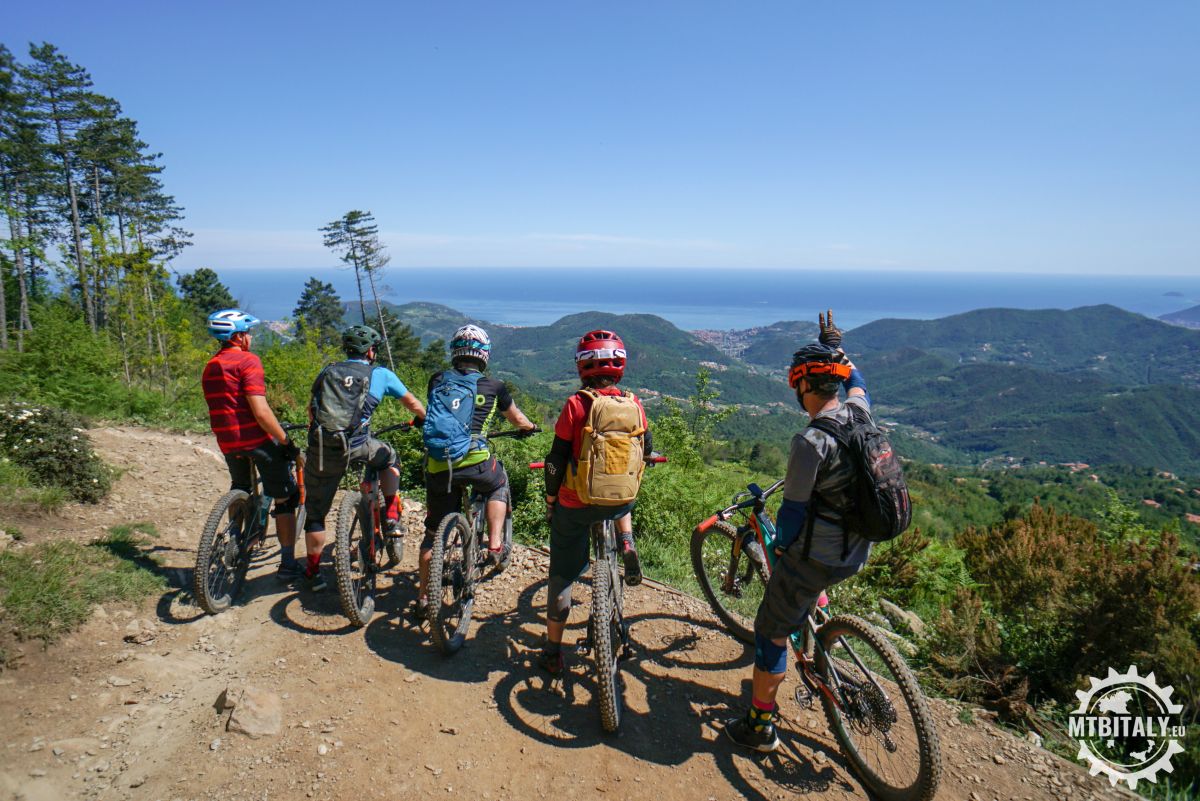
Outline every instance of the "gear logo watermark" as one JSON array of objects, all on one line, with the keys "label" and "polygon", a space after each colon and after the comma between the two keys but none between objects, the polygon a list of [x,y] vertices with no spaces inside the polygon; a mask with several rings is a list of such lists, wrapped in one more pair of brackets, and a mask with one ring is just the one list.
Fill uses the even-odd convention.
[{"label": "gear logo watermark", "polygon": [[1076,758],[1089,762],[1091,775],[1106,774],[1112,786],[1123,780],[1131,790],[1143,779],[1156,783],[1159,771],[1172,772],[1171,756],[1184,750],[1180,742],[1185,733],[1179,717],[1184,706],[1171,702],[1173,687],[1159,687],[1152,672],[1141,677],[1135,666],[1130,666],[1127,672],[1122,674],[1111,668],[1104,679],[1090,678],[1090,689],[1076,691],[1080,706],[1069,714],[1069,734],[1081,744]]}]

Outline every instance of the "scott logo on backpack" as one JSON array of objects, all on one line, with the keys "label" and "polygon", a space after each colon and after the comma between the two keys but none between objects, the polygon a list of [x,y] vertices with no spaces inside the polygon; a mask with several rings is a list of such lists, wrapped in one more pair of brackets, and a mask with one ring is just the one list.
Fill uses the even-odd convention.
[{"label": "scott logo on backpack", "polygon": [[472,436],[471,430],[478,394],[478,383],[483,374],[476,372],[463,374],[453,370],[446,370],[430,392],[429,401],[423,432],[424,444],[431,457],[451,463],[463,458],[471,451],[477,438]]}]

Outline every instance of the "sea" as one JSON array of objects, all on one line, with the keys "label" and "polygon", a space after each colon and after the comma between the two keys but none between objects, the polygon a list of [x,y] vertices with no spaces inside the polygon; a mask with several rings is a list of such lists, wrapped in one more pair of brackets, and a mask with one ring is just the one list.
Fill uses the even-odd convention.
[{"label": "sea", "polygon": [[[545,325],[573,312],[654,313],[687,330],[747,329],[787,320],[816,320],[818,311],[833,307],[838,325],[847,330],[881,318],[933,319],[981,308],[1064,309],[1107,303],[1152,317],[1200,305],[1200,276],[1135,276],[823,270],[616,268],[611,269],[483,268],[390,268],[382,275],[383,299],[396,303],[427,301],[446,305],[477,319],[515,326]],[[356,298],[354,274],[345,268],[305,269],[230,267],[217,272],[243,307],[265,320],[289,318],[306,281],[312,276],[332,284],[345,302]]]}]

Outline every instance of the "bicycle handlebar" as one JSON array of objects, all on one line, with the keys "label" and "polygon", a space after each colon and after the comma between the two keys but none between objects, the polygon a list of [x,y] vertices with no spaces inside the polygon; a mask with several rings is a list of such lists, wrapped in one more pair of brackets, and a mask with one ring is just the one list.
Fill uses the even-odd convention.
[{"label": "bicycle handlebar", "polygon": [[[644,456],[644,461],[649,465],[665,463],[669,461],[668,457],[657,453]],[[544,469],[545,465],[545,461],[537,461],[529,463],[528,467],[533,470]]]},{"label": "bicycle handlebar", "polygon": [[280,425],[284,431],[291,431],[306,430],[309,426],[308,424],[300,423],[284,423]]},{"label": "bicycle handlebar", "polygon": [[734,503],[707,518],[696,526],[696,531],[705,531],[717,522],[727,520],[732,517],[735,512],[753,507],[760,502],[764,502],[784,485],[786,478],[779,480],[763,491],[760,496],[756,496],[748,491],[744,491],[734,496]]},{"label": "bicycle handlebar", "polygon": [[404,422],[387,427],[377,431],[373,432],[375,436],[380,436],[380,435],[396,431],[408,431],[413,429],[413,426],[411,422]]},{"label": "bicycle handlebar", "polygon": [[535,426],[534,428],[526,430],[518,429],[494,432],[490,432],[486,435],[488,439],[506,438],[522,438],[535,435],[543,430]]}]

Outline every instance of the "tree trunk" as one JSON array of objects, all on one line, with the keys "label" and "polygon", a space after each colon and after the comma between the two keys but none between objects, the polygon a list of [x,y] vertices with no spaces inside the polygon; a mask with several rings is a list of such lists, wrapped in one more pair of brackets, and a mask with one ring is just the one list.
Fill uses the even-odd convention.
[{"label": "tree trunk", "polygon": [[381,335],[383,339],[384,347],[387,357],[389,367],[394,373],[395,367],[389,340],[375,283],[374,274],[374,270],[368,270],[367,273],[377,315]]},{"label": "tree trunk", "polygon": [[29,303],[24,254],[26,246],[21,240],[21,228],[17,213],[17,203],[20,196],[20,181],[14,176],[11,182],[6,187],[6,198],[10,212],[8,213],[9,231],[12,244],[17,277],[19,304],[17,324],[17,351],[23,351],[24,331],[30,328],[29,317]]},{"label": "tree trunk", "polygon": [[366,325],[365,306],[365,302],[361,277],[361,271],[355,243],[351,238],[349,254],[355,273],[358,294],[360,301],[360,313],[362,324]]},{"label": "tree trunk", "polygon": [[81,229],[79,215],[78,195],[71,167],[71,162],[61,119],[55,98],[51,98],[52,102],[51,108],[55,123],[57,137],[59,145],[62,150],[62,159],[64,176],[69,193],[73,239],[76,261],[77,273],[82,295],[82,303],[88,324],[93,331],[97,330],[94,305],[87,277],[83,254]]}]

